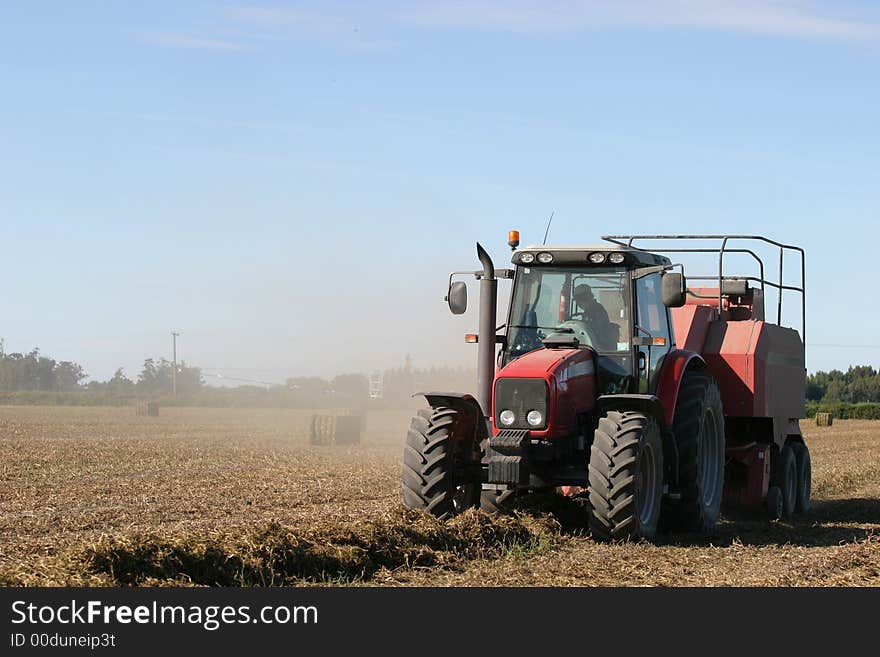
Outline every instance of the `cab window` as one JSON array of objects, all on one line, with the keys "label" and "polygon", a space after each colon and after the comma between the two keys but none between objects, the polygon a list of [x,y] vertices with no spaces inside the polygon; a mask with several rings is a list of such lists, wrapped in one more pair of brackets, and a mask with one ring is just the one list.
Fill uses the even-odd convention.
[{"label": "cab window", "polygon": [[639,346],[640,355],[639,360],[640,365],[639,388],[642,393],[653,389],[656,385],[656,375],[659,371],[663,359],[671,348],[672,342],[669,328],[668,311],[662,301],[661,285],[662,279],[660,272],[637,278],[635,287],[636,299],[636,323],[638,327],[636,334],[641,337],[662,338],[666,341],[664,345]]}]

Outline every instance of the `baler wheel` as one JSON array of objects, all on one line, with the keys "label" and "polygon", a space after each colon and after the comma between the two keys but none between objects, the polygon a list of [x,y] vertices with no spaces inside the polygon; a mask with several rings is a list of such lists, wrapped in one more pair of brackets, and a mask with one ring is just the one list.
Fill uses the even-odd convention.
[{"label": "baler wheel", "polygon": [[454,431],[460,420],[460,412],[450,407],[438,407],[431,409],[422,409],[412,419],[404,449],[402,473],[404,506],[423,510],[443,520],[480,504],[480,481],[466,481],[463,473],[480,460],[479,449],[472,437],[455,437]]},{"label": "baler wheel", "polygon": [[623,412],[609,411],[600,420],[594,436],[589,465],[589,524],[594,537],[601,540],[650,539],[656,534],[661,505],[663,485],[663,450],[659,426],[653,417],[637,412]]},{"label": "baler wheel", "polygon": [[782,518],[784,510],[783,503],[783,498],[781,490],[778,486],[770,486],[768,492],[767,496],[764,502],[765,509],[771,519],[778,520]]},{"label": "baler wheel", "polygon": [[723,492],[725,457],[725,427],[723,409],[718,385],[714,378],[706,372],[693,370],[687,372],[682,380],[676,405],[673,423],[673,430],[679,454],[679,500],[670,500],[664,505],[663,524],[671,528],[687,531],[703,532],[711,530],[719,519]]},{"label": "baler wheel", "polygon": [[795,511],[797,502],[798,480],[797,460],[791,442],[785,444],[773,462],[770,486],[777,486],[781,489],[783,501],[783,518],[791,518]]},{"label": "baler wheel", "polygon": [[802,514],[808,512],[811,506],[811,460],[809,450],[806,444],[799,442],[792,442],[792,446],[795,455],[797,475],[797,492],[795,498],[795,513]]}]

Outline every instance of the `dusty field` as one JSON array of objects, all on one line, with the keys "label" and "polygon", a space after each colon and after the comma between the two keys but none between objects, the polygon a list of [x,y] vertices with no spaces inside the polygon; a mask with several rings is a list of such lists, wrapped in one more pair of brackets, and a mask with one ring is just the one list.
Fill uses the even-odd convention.
[{"label": "dusty field", "polygon": [[493,519],[471,512],[446,525],[400,509],[398,461],[410,413],[386,412],[370,414],[364,444],[349,448],[309,446],[306,437],[307,412],[270,410],[163,409],[161,418],[134,417],[133,409],[0,407],[0,585],[226,584],[545,585],[880,585],[880,422],[839,421],[829,430],[804,424],[813,455],[815,509],[795,523],[767,521],[743,515],[727,517],[711,536],[663,535],[657,544],[598,545],[584,533],[579,509],[565,500],[553,500],[550,516],[523,509],[517,516]]}]

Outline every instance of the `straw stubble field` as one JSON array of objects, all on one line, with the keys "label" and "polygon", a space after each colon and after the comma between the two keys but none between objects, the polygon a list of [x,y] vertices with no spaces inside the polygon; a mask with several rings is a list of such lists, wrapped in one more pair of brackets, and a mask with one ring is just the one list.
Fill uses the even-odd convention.
[{"label": "straw stubble field", "polygon": [[276,584],[479,585],[880,585],[880,422],[838,421],[828,430],[803,422],[814,461],[814,510],[796,522],[772,522],[745,514],[729,514],[709,536],[662,535],[656,544],[596,544],[584,530],[582,508],[566,499],[528,497],[515,515],[494,518],[472,511],[446,524],[400,508],[399,460],[409,412],[368,413],[364,443],[350,447],[313,447],[307,441],[308,411],[163,408],[161,418],[136,417],[132,408],[0,407],[0,585],[271,585]]}]

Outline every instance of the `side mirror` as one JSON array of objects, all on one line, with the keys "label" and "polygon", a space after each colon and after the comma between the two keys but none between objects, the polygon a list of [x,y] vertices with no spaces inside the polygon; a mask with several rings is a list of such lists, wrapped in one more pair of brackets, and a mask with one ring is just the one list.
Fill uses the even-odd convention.
[{"label": "side mirror", "polygon": [[666,272],[662,278],[662,299],[665,306],[673,308],[682,307],[686,301],[686,282],[684,277],[681,273]]},{"label": "side mirror", "polygon": [[456,315],[461,315],[467,310],[467,286],[465,282],[461,281],[457,281],[450,285],[446,299],[448,303],[450,311]]}]

